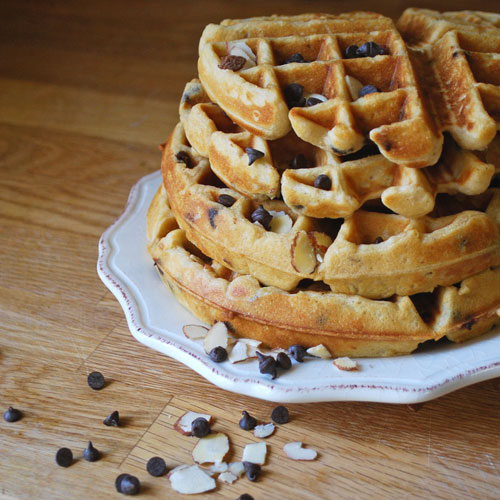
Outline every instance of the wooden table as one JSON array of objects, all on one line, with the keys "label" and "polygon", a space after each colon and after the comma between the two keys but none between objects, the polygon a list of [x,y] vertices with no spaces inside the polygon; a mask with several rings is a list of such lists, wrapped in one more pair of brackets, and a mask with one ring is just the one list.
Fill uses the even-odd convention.
[{"label": "wooden table", "polygon": [[[22,410],[25,418],[16,423],[0,422],[0,497],[9,499],[122,498],[114,489],[114,478],[123,471],[137,475],[143,483],[141,498],[182,498],[171,489],[168,479],[148,476],[143,465],[150,456],[161,455],[170,467],[190,461],[194,441],[173,431],[173,422],[183,411],[201,409],[216,417],[216,428],[230,435],[233,460],[238,460],[249,436],[236,425],[243,409],[264,420],[275,405],[219,390],[180,363],[140,345],[130,336],[121,307],[95,274],[99,235],[121,214],[131,187],[139,178],[159,168],[158,144],[164,141],[177,121],[178,100],[185,82],[196,75],[197,41],[205,24],[225,18],[275,13],[298,13],[304,10],[337,12],[373,8],[396,18],[408,4],[401,0],[381,2],[380,7],[368,1],[307,2],[263,0],[226,2],[54,1],[3,0],[0,7],[0,213],[1,268],[0,410],[12,405]],[[268,440],[270,452],[261,480],[252,484],[245,478],[198,498],[235,499],[246,491],[256,499],[411,498],[500,498],[499,382],[496,378],[429,402],[417,412],[404,405],[345,403],[288,405],[293,419]],[[282,444],[298,439],[319,450],[319,459],[311,463],[295,463],[283,457]],[[439,8],[498,10],[498,0],[441,0]],[[71,447],[77,461],[68,469],[57,466],[54,459],[57,448]],[[92,370],[101,370],[109,382],[102,391],[91,391],[85,378]],[[81,458],[88,439],[104,454],[100,462],[90,463]],[[121,428],[102,426],[102,419],[117,408],[122,416]],[[413,3],[433,7],[437,2],[423,1]]]}]

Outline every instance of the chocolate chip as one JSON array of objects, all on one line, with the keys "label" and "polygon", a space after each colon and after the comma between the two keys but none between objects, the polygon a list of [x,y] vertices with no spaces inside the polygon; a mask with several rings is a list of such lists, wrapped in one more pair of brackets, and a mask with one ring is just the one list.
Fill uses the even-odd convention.
[{"label": "chocolate chip", "polygon": [[187,152],[183,151],[179,151],[176,155],[177,164],[178,163],[183,163],[185,164],[187,168],[192,168],[193,164],[192,165],[192,160],[190,156]]},{"label": "chocolate chip", "polygon": [[261,204],[250,216],[252,222],[259,222],[266,230],[270,230],[270,224],[272,220],[272,216]]},{"label": "chocolate chip", "polygon": [[239,424],[240,428],[244,430],[251,430],[255,428],[257,424],[257,420],[247,412],[243,410],[242,415],[244,416],[240,419]]},{"label": "chocolate chip", "polygon": [[127,495],[137,495],[140,491],[140,482],[137,477],[128,474],[121,479],[120,486],[120,493]]},{"label": "chocolate chip", "polygon": [[392,148],[392,143],[388,141],[387,140],[384,144],[384,148],[386,151],[390,151]]},{"label": "chocolate chip", "polygon": [[94,371],[89,374],[87,378],[87,382],[89,386],[90,387],[94,390],[99,390],[103,388],[105,384],[105,380],[103,374],[97,371]]},{"label": "chocolate chip", "polygon": [[330,189],[332,185],[331,180],[327,175],[321,174],[316,177],[316,178],[314,182],[314,187],[320,189],[324,190],[328,190]]},{"label": "chocolate chip", "polygon": [[299,84],[295,83],[290,83],[292,84],[287,85],[283,90],[285,100],[289,108],[295,107],[301,105],[302,105],[303,91],[303,86]]},{"label": "chocolate chip", "polygon": [[361,90],[359,94],[359,97],[363,97],[366,95],[373,93],[377,93],[380,91],[373,85],[365,85]]},{"label": "chocolate chip", "polygon": [[287,408],[283,406],[278,406],[273,409],[271,414],[271,418],[275,423],[280,424],[284,424],[288,422],[289,422],[289,413]]},{"label": "chocolate chip", "polygon": [[210,359],[216,363],[220,363],[226,360],[228,356],[227,350],[223,347],[221,346],[217,346],[210,351],[209,354]]},{"label": "chocolate chip", "polygon": [[87,448],[85,448],[83,452],[83,456],[85,460],[90,462],[94,462],[99,460],[101,455],[99,451],[94,447],[91,441],[89,441],[88,444]]},{"label": "chocolate chip", "polygon": [[226,194],[220,194],[218,198],[218,203],[219,203],[226,207],[230,207],[235,203],[236,199],[230,195]]},{"label": "chocolate chip", "polygon": [[191,434],[196,437],[201,438],[207,436],[211,431],[209,423],[204,417],[199,417],[192,421],[191,428]]},{"label": "chocolate chip", "polygon": [[118,427],[119,425],[119,413],[118,411],[114,411],[104,419],[103,423],[107,426],[111,426]]},{"label": "chocolate chip", "polygon": [[21,411],[10,406],[4,413],[3,417],[6,422],[12,423],[20,420],[23,416]]},{"label": "chocolate chip", "polygon": [[121,482],[125,477],[129,475],[130,474],[125,473],[121,473],[115,480],[115,487],[117,492],[121,493]]},{"label": "chocolate chip", "polygon": [[374,240],[373,244],[379,244],[383,242],[385,240],[381,237],[379,236]]},{"label": "chocolate chip", "polygon": [[217,216],[218,210],[215,208],[210,208],[208,211],[208,216],[211,227],[214,229],[216,228],[215,220],[216,214]]},{"label": "chocolate chip", "polygon": [[378,55],[382,55],[386,54],[385,50],[375,42],[371,41],[365,43],[358,48],[357,53],[358,57],[374,57]]},{"label": "chocolate chip", "polygon": [[302,55],[299,53],[295,53],[291,55],[283,64],[296,63],[302,63],[306,62]]},{"label": "chocolate chip", "polygon": [[460,52],[458,51],[454,51],[452,55],[452,58],[456,58],[459,54]]},{"label": "chocolate chip", "polygon": [[259,371],[263,374],[267,374],[271,375],[272,379],[275,379],[277,375],[277,367],[276,360],[271,356],[267,356],[257,351],[257,356],[259,360]]},{"label": "chocolate chip", "polygon": [[151,475],[155,477],[160,477],[166,474],[167,470],[166,464],[164,460],[160,457],[156,456],[149,459],[146,465],[147,472]]},{"label": "chocolate chip", "polygon": [[56,453],[56,457],[55,458],[57,465],[61,466],[62,467],[68,467],[72,465],[73,461],[73,456],[72,451],[68,448],[64,447],[59,449]]},{"label": "chocolate chip", "polygon": [[245,58],[241,56],[228,55],[221,58],[221,63],[218,65],[219,69],[235,71],[239,70],[244,66],[246,62]]},{"label": "chocolate chip", "polygon": [[263,157],[264,157],[265,153],[256,149],[248,147],[246,149],[245,147],[245,151],[248,156],[248,165],[252,165],[255,161]]},{"label": "chocolate chip", "polygon": [[357,53],[358,49],[358,46],[356,45],[350,45],[345,49],[345,53],[344,54],[346,59],[356,58],[358,57]]},{"label": "chocolate chip", "polygon": [[291,346],[290,346],[288,350],[289,354],[298,362],[303,362],[304,359],[307,354],[306,348],[300,345],[295,344]]},{"label": "chocolate chip", "polygon": [[291,368],[291,361],[289,357],[286,353],[282,352],[279,352],[277,356],[276,360],[279,367],[285,370],[287,370]]},{"label": "chocolate chip", "polygon": [[254,498],[250,495],[245,493],[245,494],[240,495],[237,499],[238,500],[254,500]]},{"label": "chocolate chip", "polygon": [[320,103],[325,101],[317,97],[315,97],[311,96],[306,99],[306,104],[305,102],[306,107],[310,107]]},{"label": "chocolate chip", "polygon": [[247,478],[252,482],[257,480],[261,472],[261,468],[259,464],[254,463],[246,461],[243,461],[242,463],[244,467]]},{"label": "chocolate chip", "polygon": [[298,153],[292,160],[289,164],[290,168],[296,169],[307,168],[308,165],[306,157],[301,153]]}]

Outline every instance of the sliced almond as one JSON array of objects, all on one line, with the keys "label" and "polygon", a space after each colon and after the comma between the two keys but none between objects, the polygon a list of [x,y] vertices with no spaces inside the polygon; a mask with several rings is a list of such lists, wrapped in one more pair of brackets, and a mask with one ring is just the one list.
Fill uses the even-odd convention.
[{"label": "sliced almond", "polygon": [[336,367],[341,370],[348,371],[354,371],[358,369],[358,366],[356,361],[351,359],[348,357],[339,357],[341,358],[336,358],[333,362]]},{"label": "sliced almond", "polygon": [[317,262],[315,251],[313,246],[306,232],[300,230],[296,235],[291,246],[291,266],[298,272],[304,274],[310,274],[314,272]]},{"label": "sliced almond", "polygon": [[174,429],[184,435],[191,436],[191,426],[193,421],[197,418],[201,417],[205,419],[210,423],[212,419],[211,415],[204,414],[200,414],[195,412],[189,411],[180,417],[174,424]]},{"label": "sliced almond", "polygon": [[228,468],[229,472],[230,472],[236,476],[239,477],[244,474],[245,470],[244,466],[242,462],[234,462],[229,464]]},{"label": "sliced almond", "polygon": [[233,345],[233,346],[228,355],[228,358],[231,363],[236,363],[248,359],[248,344],[238,341]]},{"label": "sliced almond", "polygon": [[193,450],[192,455],[194,461],[199,464],[208,463],[215,463],[222,462],[229,449],[229,444],[228,437],[222,433],[213,433],[215,434],[210,434],[200,439]]},{"label": "sliced almond", "polygon": [[258,438],[265,438],[273,434],[275,430],[275,427],[273,423],[267,423],[269,424],[265,424],[257,425],[254,429],[254,436]]},{"label": "sliced almond", "polygon": [[184,325],[182,328],[184,334],[188,339],[193,340],[197,340],[205,338],[209,330],[207,327],[200,325],[192,324],[190,325]]},{"label": "sliced almond", "polygon": [[363,84],[358,80],[350,75],[346,75],[345,80],[351,96],[351,98],[353,101],[358,99],[360,95],[361,89],[363,88]]},{"label": "sliced almond", "polygon": [[317,451],[313,449],[307,449],[302,447],[302,442],[292,442],[284,445],[283,450],[288,457],[294,460],[314,460],[317,456]]},{"label": "sliced almond", "polygon": [[171,471],[168,477],[172,488],[176,491],[182,494],[192,494],[203,493],[215,489],[216,483],[214,479],[199,467],[196,465],[191,466],[181,466]]},{"label": "sliced almond", "polygon": [[317,357],[324,359],[329,359],[332,357],[330,353],[327,349],[323,344],[319,344],[319,345],[307,349],[307,353],[312,356]]},{"label": "sliced almond", "polygon": [[265,442],[261,442],[257,443],[247,444],[244,449],[243,453],[242,462],[249,462],[261,465],[265,463],[265,460],[267,452],[267,446]]},{"label": "sliced almond", "polygon": [[210,328],[206,336],[205,336],[203,345],[206,353],[209,354],[212,349],[219,346],[227,349],[229,337],[227,326],[222,322],[217,322]]},{"label": "sliced almond", "polygon": [[221,473],[218,477],[219,480],[227,484],[231,484],[237,480],[238,478],[238,476],[237,476],[232,473],[228,471]]},{"label": "sliced almond", "polygon": [[219,474],[227,471],[228,469],[228,464],[225,462],[217,462],[219,463],[214,463],[208,470],[210,474],[210,475]]},{"label": "sliced almond", "polygon": [[270,210],[269,212],[273,217],[270,224],[270,230],[275,233],[282,234],[289,233],[292,228],[293,222],[290,216],[283,211],[278,212]]}]

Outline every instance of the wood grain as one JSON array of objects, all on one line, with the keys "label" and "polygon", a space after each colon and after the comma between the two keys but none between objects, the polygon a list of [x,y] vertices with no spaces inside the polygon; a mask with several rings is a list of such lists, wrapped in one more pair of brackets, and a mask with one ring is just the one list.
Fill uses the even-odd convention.
[{"label": "wood grain", "polygon": [[[159,167],[159,146],[177,121],[178,100],[185,82],[196,75],[197,41],[205,24],[230,17],[310,11],[338,12],[371,8],[396,18],[409,3],[402,0],[391,0],[376,6],[367,1],[251,1],[172,2],[127,0],[98,2],[94,0],[37,2],[30,0],[6,0],[0,3],[0,166],[0,411],[11,405],[22,410],[25,418],[11,425],[0,419],[0,499],[122,498],[114,489],[114,478],[122,472],[135,473],[143,483],[142,498],[183,498],[171,490],[168,479],[148,477],[144,464],[152,454],[164,457],[169,468],[188,461],[196,439],[182,436],[172,428],[176,418],[185,411],[198,409],[215,415],[214,428],[229,434],[232,460],[240,460],[243,446],[256,438],[237,427],[242,409],[267,422],[274,404],[221,391],[184,366],[137,343],[130,334],[120,306],[96,276],[97,245],[100,235],[121,213],[133,183]],[[500,453],[496,428],[500,413],[499,378],[469,387],[427,403],[417,413],[404,406],[355,402],[288,405],[293,419],[268,439],[269,455],[261,480],[252,484],[245,478],[198,498],[235,499],[246,491],[256,499],[407,498],[498,498],[500,489]],[[283,455],[283,443],[298,440],[318,450],[319,458],[311,463],[292,462]],[[498,11],[498,1],[441,0],[439,9],[471,8]],[[58,447],[72,447],[76,461],[68,470],[57,466],[54,459]],[[101,370],[108,382],[101,392],[90,390],[85,377],[92,370]],[[88,439],[104,454],[100,462],[90,463],[81,458]],[[101,421],[116,408],[123,420],[120,428],[105,427]],[[435,6],[433,1],[415,1],[412,5]]]}]

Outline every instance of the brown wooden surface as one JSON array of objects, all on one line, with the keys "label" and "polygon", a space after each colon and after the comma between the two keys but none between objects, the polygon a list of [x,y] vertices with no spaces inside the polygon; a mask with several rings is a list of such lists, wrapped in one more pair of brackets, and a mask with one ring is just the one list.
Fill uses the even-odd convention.
[{"label": "brown wooden surface", "polygon": [[[114,489],[114,478],[121,472],[135,473],[144,483],[142,498],[182,498],[171,490],[168,479],[148,477],[143,464],[152,455],[162,455],[171,467],[189,460],[194,441],[175,432],[171,425],[183,411],[200,408],[216,416],[216,428],[230,435],[233,459],[240,459],[243,445],[254,439],[236,426],[243,408],[265,421],[274,405],[224,392],[179,363],[137,343],[129,333],[121,308],[95,274],[98,237],[121,213],[132,185],[142,176],[159,168],[158,144],[164,141],[177,120],[178,99],[185,82],[196,75],[197,42],[204,25],[223,18],[308,11],[339,12],[356,9],[375,9],[396,18],[409,3],[402,1],[322,1],[142,2],[138,1],[0,1],[0,318],[0,411],[12,405],[23,410],[24,419],[12,425],[0,420],[0,497],[9,499],[122,498]],[[500,450],[498,434],[500,381],[496,379],[467,388],[426,404],[418,413],[403,405],[348,403],[289,405],[293,420],[268,440],[270,452],[262,479],[254,484],[245,479],[195,498],[235,499],[246,491],[258,499],[399,498],[500,498]],[[282,444],[299,439],[320,452],[314,463],[294,463],[284,457]],[[413,2],[445,9],[471,8],[498,11],[498,0]],[[73,449],[77,461],[66,470],[54,464],[55,451],[64,445]],[[110,382],[101,392],[92,391],[86,384],[87,372],[100,369]],[[84,461],[81,453],[89,439],[105,454],[97,464]],[[104,427],[101,420],[116,408],[124,420],[121,428]]]}]

